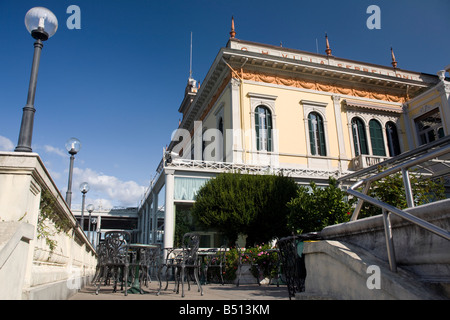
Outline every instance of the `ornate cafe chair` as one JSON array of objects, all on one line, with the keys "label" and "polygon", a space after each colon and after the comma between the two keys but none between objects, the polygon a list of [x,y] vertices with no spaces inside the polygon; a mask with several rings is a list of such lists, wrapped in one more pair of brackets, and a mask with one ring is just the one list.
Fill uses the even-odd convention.
[{"label": "ornate cafe chair", "polygon": [[168,286],[168,272],[170,268],[174,269],[175,286],[174,291],[179,292],[179,286],[181,281],[182,293],[182,297],[184,297],[184,282],[186,278],[188,282],[188,290],[190,290],[189,275],[189,271],[192,271],[193,275],[198,287],[198,291],[203,295],[203,290],[200,283],[199,278],[200,263],[198,257],[198,252],[200,240],[200,236],[195,233],[187,233],[183,236],[182,247],[178,249],[166,248],[167,252],[165,267],[166,266],[166,290]]},{"label": "ornate cafe chair", "polygon": [[221,284],[224,285],[224,281],[223,274],[225,269],[226,263],[226,257],[227,247],[224,245],[217,249],[210,249],[207,251],[213,255],[207,255],[206,257],[205,274],[205,284],[207,283],[208,273],[208,269],[213,268],[219,268],[219,273],[221,281]]},{"label": "ornate cafe chair", "polygon": [[127,295],[128,269],[130,261],[129,262],[128,247],[128,242],[131,237],[130,233],[126,231],[110,231],[105,233],[105,239],[101,253],[101,258],[99,268],[99,273],[95,280],[98,284],[96,291],[98,295],[102,281],[106,282],[112,277],[114,281],[113,293],[117,291],[117,283],[121,274],[122,279],[122,284],[121,288],[122,290],[125,283],[125,295]]},{"label": "ornate cafe chair", "polygon": [[162,267],[161,260],[161,249],[159,244],[157,248],[144,248],[140,249],[140,261],[139,261],[141,273],[141,282],[144,281],[145,286],[148,287],[148,282],[151,281],[151,275],[152,271],[155,271],[157,280],[159,284],[159,288],[157,294],[158,296],[161,291],[161,278],[160,276]]}]

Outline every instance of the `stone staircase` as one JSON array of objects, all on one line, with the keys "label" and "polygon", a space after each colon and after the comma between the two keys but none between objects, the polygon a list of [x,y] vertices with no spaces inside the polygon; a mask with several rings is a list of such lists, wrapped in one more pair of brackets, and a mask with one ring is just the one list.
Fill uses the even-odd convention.
[{"label": "stone staircase", "polygon": [[[393,216],[391,220],[395,253],[398,268],[397,272],[392,272],[389,267],[387,256],[383,223],[381,215],[328,227],[321,231],[321,236],[326,240],[305,242],[303,251],[305,255],[305,261],[307,272],[305,287],[307,291],[295,295],[297,299],[411,299],[429,300],[450,299],[450,241],[433,234],[410,223]],[[413,215],[432,223],[446,230],[450,230],[450,199],[406,210]]]}]

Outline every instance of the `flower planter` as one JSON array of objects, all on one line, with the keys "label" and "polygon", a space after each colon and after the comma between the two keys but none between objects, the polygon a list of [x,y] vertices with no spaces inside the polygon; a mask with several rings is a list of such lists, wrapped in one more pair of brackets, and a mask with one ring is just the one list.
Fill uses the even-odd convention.
[{"label": "flower planter", "polygon": [[243,264],[241,268],[241,275],[239,280],[239,269],[236,274],[236,279],[232,282],[235,284],[237,284],[238,279],[240,285],[245,284],[257,284],[257,279],[252,275],[251,270],[251,265],[249,264]]}]

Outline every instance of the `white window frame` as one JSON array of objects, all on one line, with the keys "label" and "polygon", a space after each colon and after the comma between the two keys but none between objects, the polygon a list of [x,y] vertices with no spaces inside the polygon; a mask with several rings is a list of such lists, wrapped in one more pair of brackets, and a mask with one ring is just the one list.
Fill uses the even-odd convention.
[{"label": "white window frame", "polygon": [[[313,157],[317,157],[326,158],[330,156],[329,144],[328,131],[328,124],[326,116],[326,108],[328,105],[328,103],[325,103],[307,100],[301,100],[300,103],[303,107],[303,116],[305,132],[306,140],[307,151],[309,156]],[[310,141],[308,119],[308,117],[311,112],[315,112],[321,116],[322,118],[324,129],[324,136],[325,142],[326,156],[322,156],[317,153],[314,156],[312,153]]]}]

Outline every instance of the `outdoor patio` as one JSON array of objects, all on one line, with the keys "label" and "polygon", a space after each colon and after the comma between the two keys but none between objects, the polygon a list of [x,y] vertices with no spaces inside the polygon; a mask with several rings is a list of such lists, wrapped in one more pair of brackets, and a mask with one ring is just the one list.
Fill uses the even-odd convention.
[{"label": "outdoor patio", "polygon": [[102,286],[98,295],[95,294],[96,287],[89,285],[82,289],[68,300],[225,300],[289,300],[288,291],[286,285],[270,285],[244,284],[237,286],[233,284],[226,284],[224,285],[212,283],[212,284],[203,285],[204,296],[199,293],[196,285],[192,284],[190,291],[186,290],[185,298],[181,298],[181,294],[173,291],[174,286],[174,282],[169,282],[169,286],[167,290],[162,290],[159,296],[156,295],[158,288],[157,282],[153,281],[148,287],[144,287],[145,294],[128,294],[126,297],[123,292],[118,288],[117,292],[113,293],[113,286]]}]

